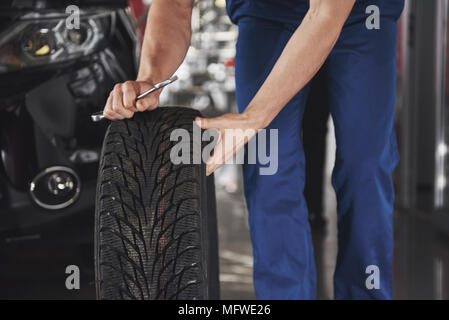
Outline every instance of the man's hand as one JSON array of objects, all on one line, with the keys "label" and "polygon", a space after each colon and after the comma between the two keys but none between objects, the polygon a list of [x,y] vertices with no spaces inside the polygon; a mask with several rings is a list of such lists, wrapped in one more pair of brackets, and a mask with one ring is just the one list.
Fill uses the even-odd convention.
[{"label": "man's hand", "polygon": [[137,81],[129,81],[115,86],[108,99],[104,111],[105,117],[111,120],[120,120],[126,118],[131,118],[135,112],[155,109],[158,105],[159,101],[160,90],[156,91],[136,102],[135,100],[138,95],[153,87],[155,83],[161,82],[174,74],[181,64],[184,59],[190,44],[191,32],[191,17],[194,0],[153,0],[148,15],[146,28],[143,42]]},{"label": "man's hand", "polygon": [[150,110],[155,109],[159,103],[160,89],[137,101],[136,100],[138,95],[154,87],[152,83],[148,81],[126,81],[128,82],[116,84],[110,94],[105,106],[103,113],[106,118],[112,120],[121,120],[127,118],[132,118],[135,112]]},{"label": "man's hand", "polygon": [[251,138],[255,136],[262,127],[263,126],[257,122],[256,117],[249,117],[249,115],[245,113],[239,114],[233,113],[229,113],[215,118],[202,118],[198,117],[194,120],[201,129],[216,129],[219,133],[219,138],[215,147],[213,153],[206,163],[206,175],[210,175],[234,156]]},{"label": "man's hand", "polygon": [[[252,129],[254,135],[261,129],[269,125],[286,104],[310,81],[325,61],[338,39],[343,26],[354,6],[355,0],[311,0],[309,12],[288,42],[280,57],[260,89],[242,114],[228,114],[212,119],[198,119],[197,124],[204,129],[212,128],[218,130],[220,134],[218,142],[211,157],[207,163],[207,174],[209,175],[237,153],[249,139],[247,129]],[[240,132],[234,131],[233,138],[237,143],[226,143],[227,134],[225,129],[241,129]]]}]

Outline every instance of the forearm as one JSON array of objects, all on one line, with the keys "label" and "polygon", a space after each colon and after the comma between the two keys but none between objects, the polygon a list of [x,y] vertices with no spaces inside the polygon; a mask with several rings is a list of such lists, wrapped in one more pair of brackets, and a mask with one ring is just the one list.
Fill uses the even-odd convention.
[{"label": "forearm", "polygon": [[287,44],[278,60],[264,83],[246,109],[244,113],[252,123],[256,123],[258,127],[263,128],[267,126],[290,100],[309,82],[321,67],[338,39],[344,22],[349,14],[350,8],[339,13],[340,17],[333,15],[332,10],[319,8],[315,10],[309,10],[302,23],[295,32]]},{"label": "forearm", "polygon": [[151,6],[148,16],[147,25],[142,48],[139,70],[137,80],[140,81],[146,81],[159,82],[171,76],[177,69],[184,59],[190,45],[191,33],[191,17],[193,0],[154,0]]}]

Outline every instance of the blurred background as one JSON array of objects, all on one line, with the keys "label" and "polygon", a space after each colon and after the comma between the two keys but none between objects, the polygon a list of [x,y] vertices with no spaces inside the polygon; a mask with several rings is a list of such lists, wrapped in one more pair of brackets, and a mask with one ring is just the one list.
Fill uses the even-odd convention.
[{"label": "blurred background", "polygon": [[[89,115],[101,109],[114,83],[135,78],[140,48],[150,1],[136,0],[80,0],[81,29],[65,29],[64,1],[7,0],[0,7],[0,299],[95,299],[93,264],[93,222],[96,175],[100,150],[106,124],[91,123]],[[396,187],[394,293],[396,299],[449,299],[449,0],[408,0],[399,24],[396,125],[401,161],[394,177]],[[192,45],[185,61],[177,73],[180,80],[163,90],[160,105],[181,105],[198,108],[206,117],[236,111],[234,75],[235,42],[238,32],[226,15],[225,0],[197,0],[194,8]],[[337,250],[336,202],[330,179],[335,150],[332,120],[317,76],[307,105],[303,132],[307,161],[306,196],[310,212],[318,274],[318,299],[333,299],[332,279]],[[252,283],[252,254],[240,166],[226,165],[215,173],[218,215],[221,294],[222,299],[255,299]],[[76,264],[82,273],[80,290],[66,290],[66,267]]]}]

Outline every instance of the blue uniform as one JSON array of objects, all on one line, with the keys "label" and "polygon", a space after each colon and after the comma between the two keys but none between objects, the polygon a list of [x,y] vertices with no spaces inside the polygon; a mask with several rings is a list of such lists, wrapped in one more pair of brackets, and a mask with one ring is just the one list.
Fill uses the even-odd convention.
[{"label": "blue uniform", "polygon": [[[358,0],[342,30],[341,36],[323,66],[327,79],[331,113],[334,121],[337,145],[336,158],[332,179],[338,202],[338,249],[337,264],[334,276],[335,299],[392,299],[393,215],[394,192],[392,174],[399,160],[393,124],[396,86],[396,54],[397,20],[404,6],[404,0]],[[301,123],[309,89],[308,85],[289,102],[267,128],[278,129],[279,143],[278,172],[274,175],[259,175],[260,164],[244,164],[244,181],[254,258],[254,284],[257,297],[263,299],[314,299],[316,295],[316,277],[311,235],[306,204],[303,194],[305,178],[305,163],[301,135]],[[228,0],[227,9],[232,20],[239,28],[236,57],[236,93],[239,112],[243,111],[262,85],[292,34],[301,22],[309,7],[309,0]],[[369,15],[365,12],[368,5],[377,5],[380,10],[380,29],[369,30],[364,23]],[[375,284],[374,277],[380,281],[378,288]]]}]

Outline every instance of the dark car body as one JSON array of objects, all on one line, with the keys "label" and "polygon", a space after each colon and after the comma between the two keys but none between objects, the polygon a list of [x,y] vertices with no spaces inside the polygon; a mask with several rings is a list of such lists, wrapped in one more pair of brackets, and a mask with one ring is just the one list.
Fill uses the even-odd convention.
[{"label": "dark car body", "polygon": [[[137,66],[138,39],[134,19],[127,8],[127,1],[115,0],[54,1],[4,0],[0,3],[0,259],[0,298],[93,298],[93,230],[95,187],[101,146],[107,123],[92,123],[89,115],[102,109],[109,93],[115,83],[135,78]],[[77,265],[81,272],[81,289],[70,291],[65,286],[65,268],[70,265]],[[81,14],[81,27],[74,31],[66,29],[63,24],[69,15],[65,10],[70,5],[79,7]],[[68,43],[65,37],[73,42]]]}]

